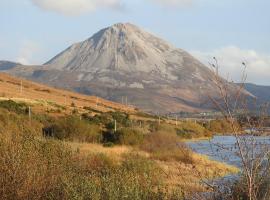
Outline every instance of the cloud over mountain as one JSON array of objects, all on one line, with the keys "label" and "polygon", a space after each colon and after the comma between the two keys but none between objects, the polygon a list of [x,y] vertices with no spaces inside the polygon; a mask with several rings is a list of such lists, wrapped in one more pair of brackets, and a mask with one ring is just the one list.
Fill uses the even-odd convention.
[{"label": "cloud over mountain", "polygon": [[247,81],[250,82],[254,82],[262,84],[266,84],[269,80],[270,72],[270,56],[256,51],[251,49],[242,49],[236,46],[228,46],[221,48],[206,52],[197,51],[193,51],[192,54],[199,59],[204,63],[207,64],[212,61],[213,56],[217,57],[220,64],[220,70],[222,74],[226,76],[227,74],[235,81],[239,81],[243,70],[241,63],[244,62],[246,63],[247,67],[246,71],[248,76]]},{"label": "cloud over mountain", "polygon": [[115,10],[121,9],[123,5],[121,0],[31,0],[33,3],[35,5],[42,9],[55,12],[58,13],[69,16],[74,16],[92,12],[100,8],[107,8]]},{"label": "cloud over mountain", "polygon": [[179,7],[188,6],[193,4],[194,0],[151,0],[152,2],[157,3],[163,6],[170,7]]}]

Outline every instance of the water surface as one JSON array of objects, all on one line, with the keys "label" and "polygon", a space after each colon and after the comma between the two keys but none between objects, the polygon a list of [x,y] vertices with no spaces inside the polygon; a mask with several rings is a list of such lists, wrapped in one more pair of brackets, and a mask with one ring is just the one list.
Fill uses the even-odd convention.
[{"label": "water surface", "polygon": [[[238,147],[236,143],[236,138],[233,136],[215,136],[212,138],[213,139],[194,142],[187,142],[187,145],[194,151],[198,153],[206,155],[215,160],[225,162],[229,164],[241,167],[241,160],[239,156],[236,155],[239,151]],[[265,148],[270,148],[270,138],[269,136],[265,137],[249,136],[241,136],[239,140],[243,144],[247,144],[248,148],[244,149],[249,149],[248,152],[251,153],[252,146],[254,145],[256,153],[258,155],[261,151],[267,149]]]}]

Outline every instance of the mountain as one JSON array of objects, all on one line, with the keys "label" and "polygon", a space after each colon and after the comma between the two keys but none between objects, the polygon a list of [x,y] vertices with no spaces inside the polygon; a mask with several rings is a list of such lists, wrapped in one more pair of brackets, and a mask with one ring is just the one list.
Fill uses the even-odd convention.
[{"label": "mountain", "polygon": [[8,61],[0,61],[0,69],[1,71],[5,70],[9,70],[19,65],[20,65],[22,64]]},{"label": "mountain", "polygon": [[[107,28],[103,29],[84,41],[72,45],[43,65],[39,66],[19,66],[5,71],[11,74],[54,86],[92,95],[96,95],[112,101],[127,103],[149,112],[160,113],[165,113],[185,111],[193,112],[196,111],[203,111],[209,109],[209,102],[208,96],[217,96],[217,90],[215,85],[213,72],[184,50],[177,48],[165,41],[129,23],[124,24],[120,23]],[[235,89],[237,85],[229,84],[231,89]]]},{"label": "mountain", "polygon": [[268,102],[270,102],[270,86],[266,86],[258,85],[251,83],[245,83],[245,89],[249,92],[253,94],[259,101],[258,103],[260,104]]}]

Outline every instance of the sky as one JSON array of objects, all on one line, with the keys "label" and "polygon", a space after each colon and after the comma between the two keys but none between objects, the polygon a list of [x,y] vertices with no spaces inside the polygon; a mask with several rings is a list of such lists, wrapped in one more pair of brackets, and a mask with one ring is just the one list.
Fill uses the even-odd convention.
[{"label": "sky", "polygon": [[219,63],[221,74],[236,82],[240,80],[243,67],[240,63],[245,62],[247,66],[247,81],[263,85],[270,85],[270,4],[270,0],[0,0],[0,60],[7,60],[19,62],[23,64],[43,64],[72,44],[87,39],[100,29],[121,22],[130,22],[168,41],[176,47],[187,51],[206,65],[216,57]]}]

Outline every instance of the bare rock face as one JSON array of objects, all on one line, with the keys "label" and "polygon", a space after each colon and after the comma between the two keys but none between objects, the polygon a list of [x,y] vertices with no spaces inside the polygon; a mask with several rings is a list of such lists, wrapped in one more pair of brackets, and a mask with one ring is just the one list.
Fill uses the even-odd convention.
[{"label": "bare rock face", "polygon": [[104,29],[95,34],[90,38],[82,42],[74,44],[40,67],[29,67],[31,68],[19,67],[8,72],[15,75],[24,77],[47,84],[88,94],[97,95],[107,99],[120,102],[124,99],[128,99],[128,103],[147,111],[163,113],[186,111],[200,111],[206,109],[207,95],[216,93],[215,85],[213,82],[213,74],[210,69],[205,66],[189,54],[183,50],[176,48],[163,40],[129,23],[125,24],[120,23]]},{"label": "bare rock face", "polygon": [[183,50],[176,48],[164,41],[146,32],[131,24],[122,24],[120,23],[104,29],[100,31],[90,38],[82,42],[73,45],[61,53],[45,64],[48,65],[48,69],[54,69],[86,73],[80,75],[80,80],[92,81],[93,76],[89,76],[88,72],[96,76],[104,76],[101,74],[106,74],[116,72],[120,74],[135,73],[133,74],[143,73],[161,78],[168,81],[174,81],[186,75],[189,78],[206,79],[209,75],[209,70]]}]

